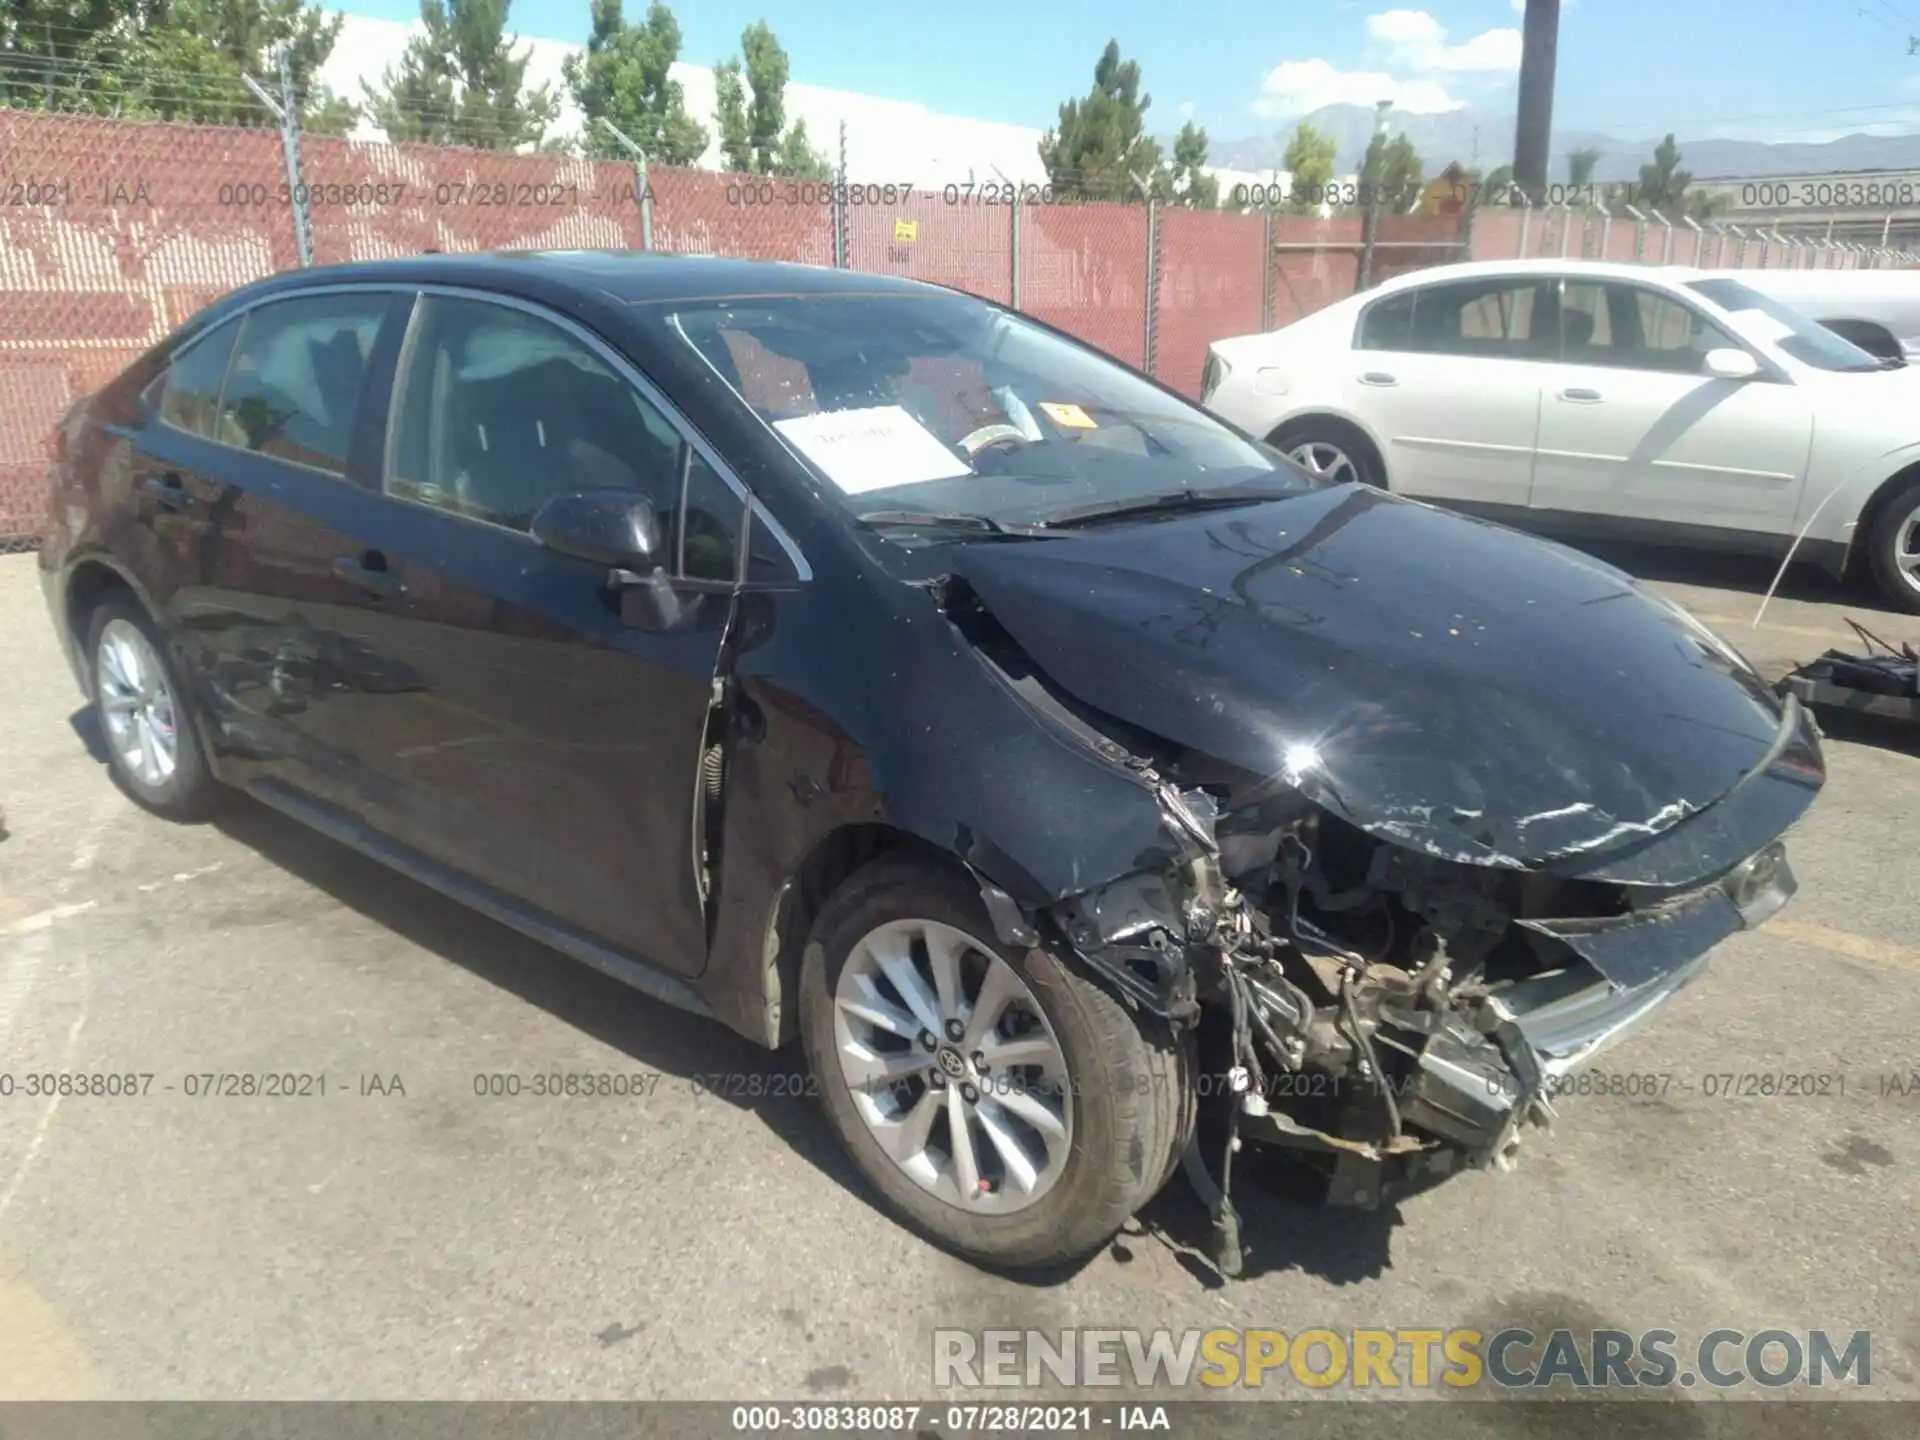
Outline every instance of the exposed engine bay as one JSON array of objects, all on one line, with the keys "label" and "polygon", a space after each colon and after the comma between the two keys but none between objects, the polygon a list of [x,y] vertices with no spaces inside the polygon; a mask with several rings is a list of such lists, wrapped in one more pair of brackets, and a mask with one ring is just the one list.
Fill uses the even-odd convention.
[{"label": "exposed engine bay", "polygon": [[[1265,566],[1266,597],[1238,571],[1195,599],[1173,596],[1119,539],[1081,544],[1072,563],[1032,566],[1021,547],[985,548],[935,589],[944,613],[991,671],[1048,726],[1137,779],[1164,840],[1130,852],[1101,849],[1103,880],[1018,906],[982,886],[1004,941],[1030,943],[1043,931],[1130,1003],[1195,1036],[1201,1117],[1184,1168],[1214,1215],[1220,1268],[1237,1274],[1242,1254],[1230,1195],[1234,1156],[1248,1141],[1292,1150],[1323,1170],[1331,1203],[1368,1207],[1467,1167],[1510,1167],[1529,1127],[1550,1124],[1564,1077],[1625,1035],[1701,972],[1716,944],[1778,912],[1797,888],[1781,840],[1825,782],[1816,726],[1794,697],[1775,698],[1741,658],[1675,606],[1636,598],[1615,575],[1580,573],[1582,624],[1598,610],[1646,630],[1634,662],[1596,678],[1566,669],[1550,687],[1465,649],[1436,654],[1411,626],[1370,625],[1355,590],[1325,604],[1307,573]],[[1335,503],[1309,531],[1319,554],[1367,523],[1404,520],[1406,508],[1364,494]],[[1181,568],[1238,564],[1196,545]],[[1222,590],[1248,602],[1213,604]]]},{"label": "exposed engine bay", "polygon": [[[1238,1220],[1228,1197],[1234,1155],[1247,1140],[1319,1155],[1331,1202],[1372,1208],[1391,1195],[1472,1166],[1510,1168],[1526,1127],[1552,1122],[1554,1080],[1596,1053],[1698,972],[1712,943],[1784,906],[1795,885],[1777,841],[1726,876],[1677,892],[1456,863],[1379,840],[1327,813],[1280,780],[1247,787],[1244,778],[1183,790],[1161,779],[1160,799],[1172,826],[1194,843],[1189,860],[1171,872],[1132,875],[1056,905],[1050,914],[1067,944],[1134,1002],[1202,1036],[1202,1070],[1227,1132],[1218,1158],[1190,1145],[1185,1168],[1213,1212],[1222,1271],[1238,1273]],[[1609,952],[1580,953],[1585,936],[1637,931],[1663,939],[1621,979],[1608,977]]]}]

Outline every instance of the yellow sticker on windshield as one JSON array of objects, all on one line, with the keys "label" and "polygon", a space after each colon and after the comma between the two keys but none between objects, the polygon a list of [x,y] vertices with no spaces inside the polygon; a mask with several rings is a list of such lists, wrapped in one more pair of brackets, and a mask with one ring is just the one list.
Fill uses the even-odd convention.
[{"label": "yellow sticker on windshield", "polygon": [[1058,425],[1068,428],[1081,429],[1097,428],[1095,421],[1083,408],[1076,404],[1040,402],[1038,408]]}]

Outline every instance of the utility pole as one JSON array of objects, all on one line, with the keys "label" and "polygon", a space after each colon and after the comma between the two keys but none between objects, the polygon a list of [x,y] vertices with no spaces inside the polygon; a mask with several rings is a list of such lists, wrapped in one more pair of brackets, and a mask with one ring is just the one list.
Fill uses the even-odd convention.
[{"label": "utility pole", "polygon": [[627,151],[633,160],[641,224],[641,249],[650,253],[653,249],[652,200],[645,153],[641,147],[605,116],[600,116],[599,122],[618,145]]},{"label": "utility pole", "polygon": [[1560,0],[1526,0],[1522,37],[1522,60],[1518,88],[1513,174],[1514,182],[1530,199],[1544,194],[1547,180],[1560,7]]},{"label": "utility pole", "polygon": [[299,127],[299,102],[292,73],[289,47],[278,46],[277,59],[280,93],[277,99],[249,74],[242,72],[241,79],[254,96],[276,120],[282,144],[283,160],[290,197],[290,211],[298,264],[304,268],[313,264],[313,249],[307,191],[303,181]]}]

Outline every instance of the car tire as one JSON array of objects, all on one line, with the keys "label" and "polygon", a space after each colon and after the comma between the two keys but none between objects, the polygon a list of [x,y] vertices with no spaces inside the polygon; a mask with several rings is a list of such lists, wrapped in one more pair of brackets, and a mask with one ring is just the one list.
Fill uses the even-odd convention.
[{"label": "car tire", "polygon": [[1385,488],[1386,482],[1370,445],[1358,431],[1342,423],[1321,419],[1310,419],[1280,427],[1267,442],[1315,474],[1332,483],[1356,482],[1378,488]]},{"label": "car tire", "polygon": [[[1098,1249],[1171,1178],[1193,1124],[1192,1046],[1155,1017],[1135,1014],[1105,989],[1045,948],[1022,949],[999,943],[978,891],[965,875],[917,854],[894,853],[875,860],[849,877],[824,906],[809,934],[800,977],[800,1029],[807,1060],[828,1117],[851,1158],[894,1217],[941,1248],[992,1268],[1021,1269],[1073,1262]],[[981,1021],[989,1070],[975,1071],[969,1019]],[[935,949],[954,958],[947,1000],[935,976]],[[956,1143],[955,1116],[974,1164],[963,1163]],[[942,1024],[932,1049],[926,1045],[931,1020]],[[1046,1052],[1047,1063],[1016,1064]]]},{"label": "car tire", "polygon": [[168,647],[138,602],[118,595],[109,597],[91,613],[87,630],[87,651],[97,720],[113,779],[130,798],[149,811],[173,820],[198,820],[212,811],[227,793],[211,773],[184,685]]},{"label": "car tire", "polygon": [[1879,591],[1896,607],[1911,613],[1920,613],[1920,479],[1915,479],[1896,493],[1880,508],[1867,540],[1871,571]]}]

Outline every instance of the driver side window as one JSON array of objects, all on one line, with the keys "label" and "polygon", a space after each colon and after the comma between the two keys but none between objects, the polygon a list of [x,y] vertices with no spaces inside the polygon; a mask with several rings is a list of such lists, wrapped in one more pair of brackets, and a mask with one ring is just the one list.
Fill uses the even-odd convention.
[{"label": "driver side window", "polygon": [[1702,314],[1679,302],[1641,286],[1568,280],[1564,286],[1561,313],[1563,359],[1569,363],[1695,374],[1701,373],[1705,352],[1719,347],[1742,348],[1738,342]]},{"label": "driver side window", "polygon": [[650,497],[668,530],[678,573],[699,579],[731,580],[737,572],[743,505],[660,409],[575,334],[535,314],[486,301],[432,294],[422,296],[396,382],[385,477],[387,494],[523,533],[541,506],[555,495],[588,490],[630,490]]}]

